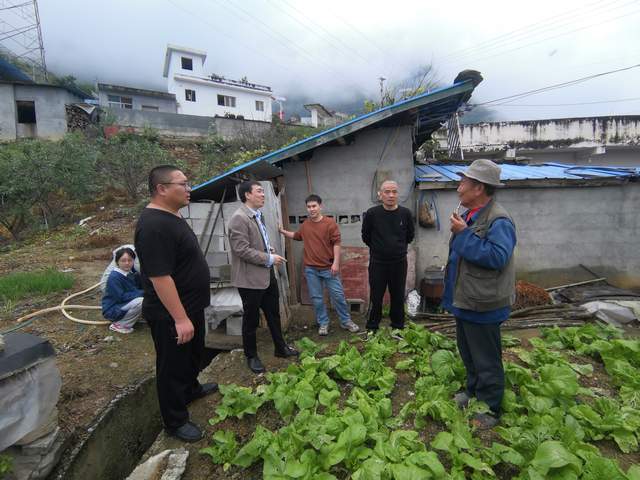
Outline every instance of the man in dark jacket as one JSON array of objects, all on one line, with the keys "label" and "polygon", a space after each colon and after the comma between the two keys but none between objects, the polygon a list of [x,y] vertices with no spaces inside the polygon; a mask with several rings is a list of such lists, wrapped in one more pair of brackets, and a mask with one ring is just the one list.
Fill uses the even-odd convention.
[{"label": "man in dark jacket", "polygon": [[502,362],[500,326],[509,316],[512,304],[515,299],[515,270],[513,254],[516,243],[515,223],[505,209],[493,199],[496,186],[500,186],[500,167],[489,160],[480,159],[473,162],[463,174],[457,190],[461,206],[467,210],[461,215],[455,211],[450,218],[452,233],[446,270],[443,307],[455,316],[457,329],[457,345],[467,372],[466,389],[455,396],[456,403],[462,408],[466,407],[471,397],[475,397],[489,406],[490,414],[477,414],[474,419],[479,428],[490,428],[497,425],[504,391],[504,372]]},{"label": "man in dark jacket", "polygon": [[365,214],[362,226],[362,240],[369,247],[370,253],[369,266],[370,304],[369,316],[366,327],[369,332],[374,332],[378,330],[382,314],[382,303],[385,291],[388,287],[390,298],[390,311],[391,327],[399,329],[404,328],[404,299],[407,270],[407,245],[413,241],[415,230],[411,213],[409,209],[398,205],[398,184],[391,179],[383,182],[378,193],[379,198],[383,204],[370,208]]}]

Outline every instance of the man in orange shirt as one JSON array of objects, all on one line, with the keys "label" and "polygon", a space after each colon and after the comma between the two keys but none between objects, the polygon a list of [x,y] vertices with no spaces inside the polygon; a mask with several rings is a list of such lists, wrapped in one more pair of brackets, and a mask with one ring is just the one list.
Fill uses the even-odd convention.
[{"label": "man in orange shirt", "polygon": [[340,270],[340,246],[341,238],[339,229],[334,219],[322,215],[322,200],[318,195],[312,194],[307,197],[305,201],[309,219],[303,223],[297,232],[286,231],[280,226],[279,231],[288,238],[304,241],[303,254],[304,273],[307,281],[308,288],[314,307],[319,329],[318,333],[323,336],[328,335],[329,325],[329,319],[324,301],[324,286],[328,289],[329,294],[340,320],[341,327],[354,333],[359,331],[359,327],[351,320],[339,274]]}]

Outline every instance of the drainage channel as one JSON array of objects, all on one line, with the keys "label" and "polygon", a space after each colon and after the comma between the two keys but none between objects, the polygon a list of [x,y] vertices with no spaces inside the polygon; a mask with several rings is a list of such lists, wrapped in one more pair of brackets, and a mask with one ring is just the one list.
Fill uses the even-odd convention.
[{"label": "drainage channel", "polygon": [[112,480],[122,480],[134,469],[143,455],[152,444],[162,429],[154,377],[149,377],[136,384],[128,387],[113,399],[88,430],[88,436],[73,449],[70,454],[66,454],[50,476],[48,480],[85,480],[89,479]]}]

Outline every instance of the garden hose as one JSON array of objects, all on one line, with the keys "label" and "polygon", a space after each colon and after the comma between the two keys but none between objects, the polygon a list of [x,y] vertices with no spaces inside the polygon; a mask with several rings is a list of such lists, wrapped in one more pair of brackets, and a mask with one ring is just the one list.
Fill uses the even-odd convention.
[{"label": "garden hose", "polygon": [[101,306],[79,305],[68,305],[66,302],[73,298],[88,292],[96,288],[100,285],[100,281],[94,285],[86,289],[68,296],[64,299],[60,305],[39,310],[19,318],[15,321],[20,325],[10,329],[5,333],[16,330],[29,324],[32,322],[23,323],[25,321],[42,314],[51,312],[61,310],[64,316],[74,322],[87,325],[107,325],[112,323],[106,320],[85,320],[76,318],[70,315],[66,310],[69,309],[94,310],[100,310]]}]

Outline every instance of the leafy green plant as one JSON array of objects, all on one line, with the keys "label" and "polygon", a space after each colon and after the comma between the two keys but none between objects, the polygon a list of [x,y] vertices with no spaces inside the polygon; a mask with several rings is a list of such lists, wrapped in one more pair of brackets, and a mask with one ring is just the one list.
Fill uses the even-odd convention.
[{"label": "leafy green plant", "polygon": [[0,478],[4,477],[13,470],[13,458],[7,455],[0,455]]},{"label": "leafy green plant", "polygon": [[[640,479],[640,468],[633,466],[625,473],[613,459],[603,456],[592,441],[612,439],[623,453],[637,451],[640,420],[636,392],[620,387],[621,399],[604,397],[580,385],[582,378],[592,374],[591,365],[572,362],[568,357],[570,345],[581,349],[582,354],[604,361],[608,372],[619,380],[631,381],[638,370],[635,341],[623,339],[608,327],[590,327],[568,333],[562,330],[547,331],[543,340],[532,339],[530,350],[514,348],[523,365],[507,362],[505,366],[506,386],[500,427],[494,429],[500,440],[486,446],[478,437],[470,420],[474,413],[488,411],[485,404],[472,400],[466,410],[459,410],[452,399],[464,380],[464,370],[451,340],[410,322],[397,339],[385,328],[368,341],[353,345],[342,341],[335,354],[317,358],[322,346],[306,338],[297,343],[303,354],[300,363],[289,365],[286,371],[267,374],[267,383],[254,390],[234,386],[222,387],[223,401],[216,411],[220,417],[251,415],[262,405],[271,403],[285,424],[273,433],[258,424],[251,440],[235,452],[235,437],[224,431],[215,434],[210,449],[203,450],[216,464],[245,468],[262,461],[264,479],[330,480],[339,478],[396,480],[421,478],[476,479],[496,478],[499,467],[518,472],[512,477],[520,480],[561,479]],[[390,396],[395,386],[395,372],[390,362],[395,362],[395,369],[408,371],[416,378],[411,398],[394,417]],[[420,433],[429,424],[439,429],[430,442],[424,443]],[[415,430],[406,429],[413,414]]]},{"label": "leafy green plant", "polygon": [[212,436],[213,443],[211,446],[201,449],[200,453],[209,455],[214,463],[223,464],[225,472],[229,468],[231,464],[230,462],[236,457],[238,450],[238,444],[234,433],[230,431],[218,430]]}]

